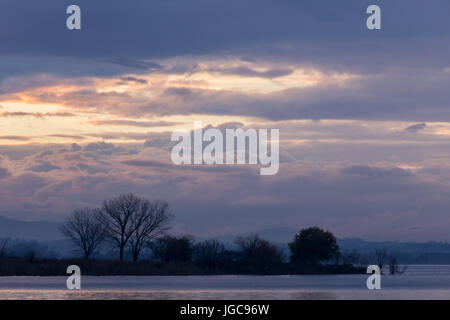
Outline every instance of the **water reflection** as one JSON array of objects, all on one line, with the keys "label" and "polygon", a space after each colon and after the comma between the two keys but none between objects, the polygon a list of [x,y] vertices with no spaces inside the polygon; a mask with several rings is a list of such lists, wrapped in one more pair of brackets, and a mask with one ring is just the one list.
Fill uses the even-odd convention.
[{"label": "water reflection", "polygon": [[186,299],[190,300],[207,299],[219,300],[223,299],[240,300],[274,300],[278,299],[297,300],[373,299],[450,299],[450,266],[410,266],[405,274],[392,276],[388,275],[382,275],[382,290],[367,290],[366,285],[367,275],[328,275],[314,276],[308,275],[276,276],[152,276],[145,277],[131,276],[102,277],[86,276],[82,277],[82,291],[66,290],[66,277],[0,277],[0,299],[69,299],[73,300],[108,299],[144,299],[157,300]]}]

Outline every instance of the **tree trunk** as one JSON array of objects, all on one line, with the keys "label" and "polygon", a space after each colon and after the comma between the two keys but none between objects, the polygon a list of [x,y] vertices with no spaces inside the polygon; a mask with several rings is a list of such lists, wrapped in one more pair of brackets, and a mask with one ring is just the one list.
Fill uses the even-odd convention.
[{"label": "tree trunk", "polygon": [[133,254],[133,262],[136,263],[137,263],[140,252],[140,250],[137,246],[135,249],[134,247]]},{"label": "tree trunk", "polygon": [[119,259],[122,263],[123,260],[123,256],[124,248],[123,246],[120,246],[120,254]]}]

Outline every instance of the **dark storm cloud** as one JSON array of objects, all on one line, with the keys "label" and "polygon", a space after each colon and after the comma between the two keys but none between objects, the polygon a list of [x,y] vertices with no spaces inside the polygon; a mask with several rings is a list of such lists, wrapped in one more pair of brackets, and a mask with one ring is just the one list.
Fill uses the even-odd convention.
[{"label": "dark storm cloud", "polygon": [[292,74],[294,70],[292,69],[272,69],[265,71],[259,71],[246,67],[239,67],[235,68],[212,68],[208,71],[223,73],[221,74],[227,74],[240,75],[250,77],[259,77],[272,79],[275,78]]},{"label": "dark storm cloud", "polygon": [[131,101],[131,97],[125,93],[85,90],[54,96],[49,92],[38,98],[50,102],[58,102],[77,107],[96,108],[135,116],[139,114],[187,114],[196,113],[256,116],[271,119],[358,119],[381,120],[438,121],[450,119],[448,108],[450,77],[448,57],[450,53],[450,25],[446,22],[450,3],[444,0],[435,0],[432,4],[417,0],[406,3],[398,1],[377,1],[382,9],[382,31],[368,31],[365,25],[366,9],[373,2],[366,0],[321,1],[265,0],[258,1],[216,0],[191,0],[114,2],[103,0],[94,1],[80,0],[76,3],[82,8],[82,31],[68,31],[65,26],[65,10],[71,2],[64,0],[33,2],[22,0],[4,0],[0,5],[0,79],[16,76],[15,80],[0,82],[0,93],[11,93],[38,85],[59,83],[56,77],[24,79],[23,75],[45,73],[63,77],[104,76],[109,77],[118,76],[119,80],[144,84],[148,81],[131,75],[149,74],[153,72],[190,74],[202,70],[197,63],[184,63],[180,57],[174,65],[165,65],[160,59],[197,55],[215,57],[234,56],[253,63],[266,62],[269,66],[263,71],[246,66],[213,66],[202,71],[272,79],[291,74],[294,66],[314,67],[325,73],[344,72],[354,73],[363,77],[352,81],[347,85],[323,83],[311,88],[293,89],[269,95],[231,94],[227,92],[211,92],[178,87],[166,90],[166,94],[184,99],[182,103],[171,101],[139,101],[136,106],[117,106],[118,102]]},{"label": "dark storm cloud", "polygon": [[174,167],[170,164],[169,164],[157,161],[147,160],[145,160],[132,159],[128,160],[122,161],[123,164],[131,166],[144,167],[148,167],[165,168],[169,168]]},{"label": "dark storm cloud", "polygon": [[114,58],[116,59],[111,59],[105,60],[105,62],[119,65],[144,71],[156,70],[160,70],[164,67],[156,63],[152,62],[142,61],[124,58]]},{"label": "dark storm cloud", "polygon": [[395,177],[393,178],[406,177],[411,176],[411,172],[398,167],[392,168],[380,168],[367,166],[357,165],[355,166],[351,166],[343,169],[343,173],[353,175],[357,175],[370,177],[374,178],[387,177]]},{"label": "dark storm cloud", "polygon": [[134,77],[130,76],[126,76],[128,77],[120,77],[121,83],[125,83],[130,82],[141,84],[147,84],[148,82],[147,80]]},{"label": "dark storm cloud", "polygon": [[52,170],[60,169],[60,168],[49,163],[42,163],[29,168],[30,171],[37,172],[48,172]]},{"label": "dark storm cloud", "polygon": [[426,123],[419,123],[417,124],[416,124],[409,126],[406,128],[405,127],[405,131],[413,132],[417,132],[425,129],[426,125]]},{"label": "dark storm cloud", "polygon": [[258,1],[236,0],[183,0],[159,1],[135,0],[131,2],[99,0],[95,1],[82,0],[76,1],[82,10],[82,31],[68,31],[65,26],[66,8],[73,2],[66,0],[29,1],[25,0],[4,0],[0,5],[0,54],[44,55],[95,58],[136,69],[159,68],[158,64],[145,60],[189,54],[211,54],[221,52],[233,52],[249,58],[282,55],[293,60],[316,64],[326,64],[338,66],[375,68],[381,62],[393,65],[413,62],[422,65],[441,65],[448,58],[448,33],[450,26],[447,22],[450,3],[444,0],[436,0],[432,3],[416,0],[406,2],[394,1],[376,1],[382,8],[382,30],[378,32],[368,31],[365,26],[366,8],[374,1],[362,0],[323,1],[263,0]]}]

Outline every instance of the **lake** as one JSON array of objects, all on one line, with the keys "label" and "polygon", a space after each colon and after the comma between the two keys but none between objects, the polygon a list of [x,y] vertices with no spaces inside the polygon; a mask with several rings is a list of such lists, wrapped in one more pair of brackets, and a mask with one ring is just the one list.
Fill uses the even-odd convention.
[{"label": "lake", "polygon": [[0,277],[0,299],[240,299],[346,299],[450,299],[450,265],[415,265],[409,267],[403,275],[382,275],[382,290],[367,290],[366,285],[367,275],[294,275],[272,276],[118,276],[81,276],[82,290],[66,290],[66,277]]}]

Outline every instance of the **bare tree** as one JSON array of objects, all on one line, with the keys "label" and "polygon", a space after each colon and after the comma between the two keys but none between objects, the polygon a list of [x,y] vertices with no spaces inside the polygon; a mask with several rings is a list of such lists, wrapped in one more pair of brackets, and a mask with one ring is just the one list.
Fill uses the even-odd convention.
[{"label": "bare tree", "polygon": [[211,268],[217,265],[219,261],[225,250],[225,248],[223,244],[217,240],[213,239],[209,240],[206,240],[202,242],[196,244],[194,250],[195,262],[207,268]]},{"label": "bare tree", "polygon": [[241,262],[243,266],[251,269],[263,274],[270,274],[276,272],[282,264],[283,252],[277,245],[261,238],[257,235],[251,235],[244,237],[239,237],[234,241],[239,247],[242,254]]},{"label": "bare tree", "polygon": [[170,227],[169,225],[172,218],[173,217],[166,202],[151,202],[145,199],[139,199],[139,205],[137,210],[131,217],[133,231],[129,239],[134,262],[137,262],[142,249],[148,242],[164,234]]},{"label": "bare tree", "polygon": [[237,246],[238,244],[238,246],[244,255],[249,256],[250,256],[257,250],[258,246],[262,240],[258,235],[253,234],[253,235],[244,236],[240,236],[234,241]]},{"label": "bare tree", "polygon": [[8,238],[4,238],[6,239],[0,239],[0,258],[8,256],[10,252],[10,248],[9,245],[10,239]]},{"label": "bare tree", "polygon": [[344,264],[351,264],[356,266],[361,265],[361,254],[355,249],[351,250],[353,251],[344,251],[344,252],[341,256],[343,265]]},{"label": "bare tree", "polygon": [[191,236],[187,235],[179,237],[171,236],[166,235],[166,236],[157,239],[148,243],[149,246],[152,251],[154,257],[164,262],[182,262],[184,263],[192,261],[193,247],[192,245],[193,239]]},{"label": "bare tree", "polygon": [[377,264],[379,266],[381,273],[387,258],[387,254],[385,249],[376,249],[375,252],[375,257]]},{"label": "bare tree", "polygon": [[104,227],[106,231],[106,236],[116,245],[119,250],[119,258],[122,262],[124,258],[124,251],[128,244],[130,244],[134,262],[138,259],[143,246],[149,241],[162,234],[168,229],[168,225],[172,216],[168,208],[167,203],[161,202],[152,202],[136,196],[131,194],[123,194],[116,198],[104,201],[102,208],[98,216],[98,220]]},{"label": "bare tree", "polygon": [[78,209],[74,210],[66,222],[62,225],[60,229],[64,236],[66,236],[82,253],[85,259],[89,259],[96,251],[101,243],[105,238],[105,231],[97,218],[99,211],[98,209],[86,208],[82,209]]},{"label": "bare tree", "polygon": [[388,260],[389,258],[389,271],[391,275],[398,274],[402,274],[406,271],[407,267],[405,264],[403,267],[404,268],[400,268],[397,257],[395,254],[390,254]]},{"label": "bare tree", "polygon": [[119,257],[120,261],[123,261],[125,248],[136,227],[133,221],[133,217],[139,210],[141,202],[141,199],[133,194],[123,194],[116,198],[104,201],[98,216],[99,221],[105,229],[107,238],[119,249]]}]

